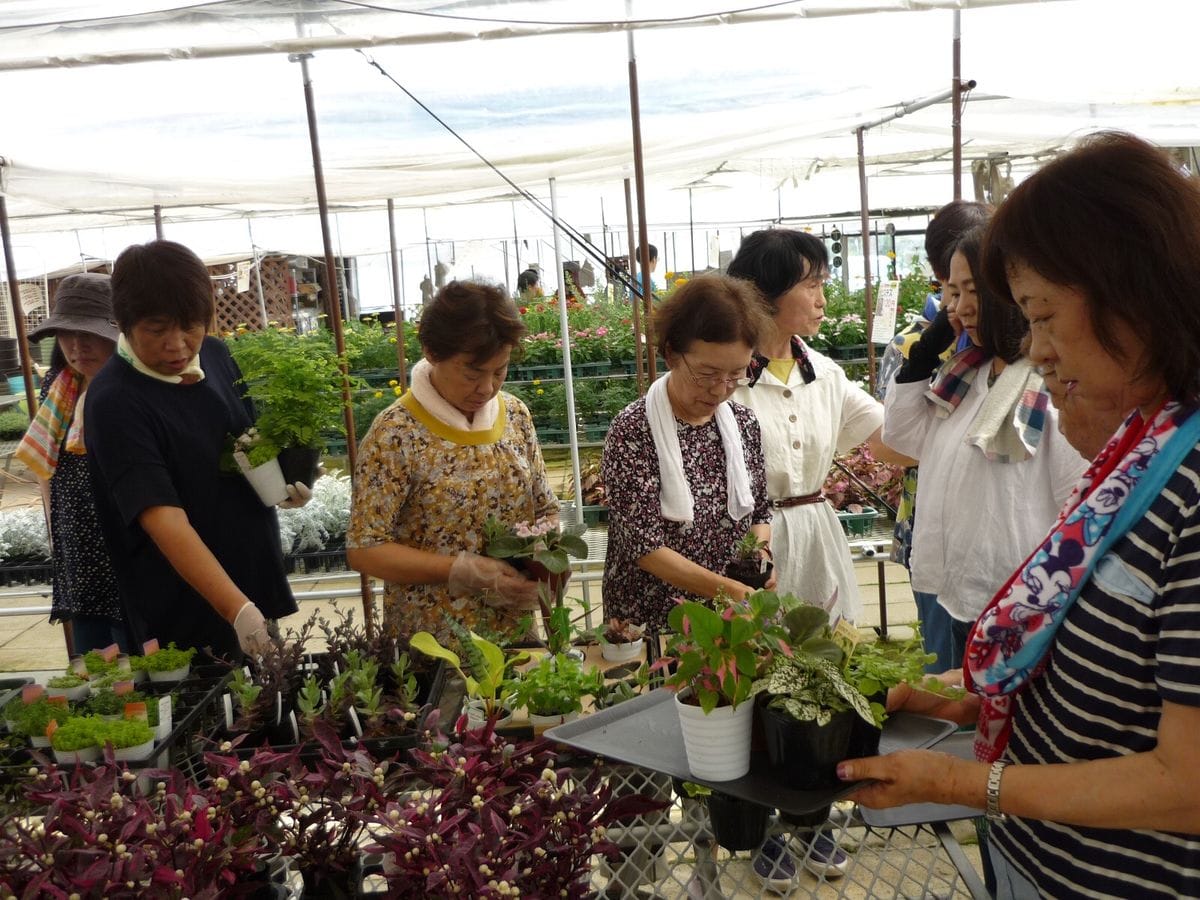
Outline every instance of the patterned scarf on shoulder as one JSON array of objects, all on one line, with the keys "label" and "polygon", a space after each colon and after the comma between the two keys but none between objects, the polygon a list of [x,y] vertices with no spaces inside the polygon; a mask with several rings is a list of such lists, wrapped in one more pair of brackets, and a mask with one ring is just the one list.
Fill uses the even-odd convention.
[{"label": "patterned scarf on shoulder", "polygon": [[1135,411],[1087,470],[1046,538],[994,597],[971,630],[964,658],[964,685],[983,697],[974,748],[978,759],[990,763],[1002,754],[1010,736],[1013,697],[1043,671],[1057,631],[1095,567],[1116,541],[1137,524],[1182,461],[1200,439],[1200,416],[1174,402],[1165,404],[1148,422]]},{"label": "patterned scarf on shoulder", "polygon": [[64,443],[68,452],[80,455],[85,453],[82,416],[82,376],[70,368],[63,368],[54,380],[27,431],[13,456],[22,462],[40,479],[49,481],[57,468],[60,450]]}]

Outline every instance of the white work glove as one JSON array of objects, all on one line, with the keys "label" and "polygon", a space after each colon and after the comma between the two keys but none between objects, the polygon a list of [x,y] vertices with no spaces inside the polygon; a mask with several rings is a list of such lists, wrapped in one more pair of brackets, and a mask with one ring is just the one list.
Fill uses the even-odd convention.
[{"label": "white work glove", "polygon": [[270,642],[270,638],[267,628],[266,621],[258,607],[252,602],[247,601],[240,609],[233,623],[240,647],[245,654],[252,655],[261,654]]},{"label": "white work glove", "polygon": [[492,600],[497,598],[504,602],[499,605],[523,609],[537,607],[539,583],[526,578],[510,565],[504,561],[463,551],[458,554],[451,568],[448,580],[448,587],[452,595],[459,596],[490,592],[495,596],[484,599]]},{"label": "white work glove", "polygon": [[310,501],[313,495],[312,490],[302,482],[296,482],[296,483],[284,485],[288,496],[286,500],[280,502],[277,507],[281,509],[293,509],[302,507]]}]

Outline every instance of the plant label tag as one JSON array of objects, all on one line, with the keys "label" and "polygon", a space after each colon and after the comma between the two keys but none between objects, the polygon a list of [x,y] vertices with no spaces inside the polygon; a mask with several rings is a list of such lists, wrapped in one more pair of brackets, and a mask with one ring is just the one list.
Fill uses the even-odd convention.
[{"label": "plant label tag", "polygon": [[88,674],[85,661],[82,655],[75,655],[70,658],[70,669],[72,673],[80,677],[87,678]]},{"label": "plant label tag", "polygon": [[117,643],[113,643],[99,651],[105,663],[112,663],[120,653],[120,649]]},{"label": "plant label tag", "polygon": [[124,712],[124,718],[128,720],[138,720],[148,722],[148,712],[146,703],[143,701],[125,703]]},{"label": "plant label tag", "polygon": [[252,674],[249,666],[247,665],[242,667],[243,673],[247,679],[252,679]]},{"label": "plant label tag", "polygon": [[148,656],[152,655],[160,649],[159,642],[155,637],[143,643],[143,655]]},{"label": "plant label tag", "polygon": [[164,737],[173,729],[171,696],[169,694],[161,697],[158,702],[158,724],[159,734]]},{"label": "plant label tag", "polygon": [[335,677],[340,676],[340,668],[338,663],[335,658],[332,662],[333,672]]},{"label": "plant label tag", "polygon": [[294,710],[289,712],[289,720],[292,730],[294,743],[300,743],[300,736],[299,727],[295,712]]},{"label": "plant label tag", "polygon": [[47,704],[64,708],[64,709],[68,708],[68,701],[65,695],[48,696],[46,699]]},{"label": "plant label tag", "polygon": [[134,683],[130,681],[115,682],[112,688],[113,692],[116,696],[122,696],[133,692],[134,688]]},{"label": "plant label tag", "polygon": [[51,719],[47,724],[45,732],[45,736],[51,739],[59,727],[57,720]]},{"label": "plant label tag", "polygon": [[862,639],[862,635],[858,628],[844,618],[840,618],[833,629],[833,640],[843,648],[847,655],[851,655],[854,649]]},{"label": "plant label tag", "polygon": [[24,704],[31,704],[41,699],[45,693],[45,687],[39,684],[32,684],[23,686],[21,695]]},{"label": "plant label tag", "polygon": [[348,716],[357,737],[361,737],[363,733],[361,725],[355,708],[351,706],[348,711]]},{"label": "plant label tag", "polygon": [[233,724],[233,718],[232,699],[230,693],[225,693],[222,698],[224,711],[225,723],[226,730],[232,730]]},{"label": "plant label tag", "polygon": [[277,691],[276,696],[276,701],[275,724],[278,725],[282,722],[282,713],[283,705],[281,692]]},{"label": "plant label tag", "polygon": [[132,673],[132,666],[130,658],[127,654],[120,654],[117,658],[117,670],[123,673]]}]

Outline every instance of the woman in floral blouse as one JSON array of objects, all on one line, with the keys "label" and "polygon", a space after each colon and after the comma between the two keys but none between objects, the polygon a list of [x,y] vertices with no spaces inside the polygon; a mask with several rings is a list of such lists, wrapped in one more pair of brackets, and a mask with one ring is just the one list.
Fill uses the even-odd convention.
[{"label": "woman in floral blouse", "polygon": [[385,580],[384,623],[406,634],[427,629],[444,642],[450,638],[450,618],[470,628],[507,629],[537,603],[538,586],[503,561],[483,556],[484,523],[490,514],[509,526],[557,515],[557,501],[551,489],[529,411],[521,401],[501,391],[511,355],[526,331],[513,303],[500,288],[481,283],[453,281],[441,289],[421,316],[420,335],[424,358],[413,367],[411,391],[378,415],[360,446],[347,540],[347,560],[354,569]]},{"label": "woman in floral blouse", "polygon": [[609,499],[610,519],[603,587],[605,615],[642,621],[656,630],[664,626],[675,598],[712,599],[720,590],[733,597],[743,597],[751,588],[724,575],[735,542],[748,531],[769,542],[771,515],[767,497],[760,432],[754,413],[728,399],[745,374],[753,349],[770,323],[752,286],[723,275],[694,278],[662,303],[656,312],[654,332],[669,371],[615,419],[606,440],[602,468]]}]

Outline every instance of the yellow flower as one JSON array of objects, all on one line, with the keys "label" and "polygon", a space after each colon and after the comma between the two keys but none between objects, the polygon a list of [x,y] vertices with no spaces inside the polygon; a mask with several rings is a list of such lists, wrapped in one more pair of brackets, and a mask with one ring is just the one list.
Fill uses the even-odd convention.
[{"label": "yellow flower", "polygon": [[394,344],[398,343],[397,342],[397,338],[393,336],[389,338],[389,343]]},{"label": "yellow flower", "polygon": [[383,394],[382,391],[375,391],[373,395],[375,399],[382,398]]},{"label": "yellow flower", "polygon": [[536,392],[536,394],[540,396],[544,394],[544,389],[540,388],[538,388]]},{"label": "yellow flower", "polygon": [[399,384],[398,380],[394,379],[390,379],[392,380],[389,380],[388,385],[394,388],[395,387]]},{"label": "yellow flower", "polygon": [[886,257],[893,260],[897,257],[894,251],[889,251],[886,253]]},{"label": "yellow flower", "polygon": [[674,283],[676,287],[680,287],[687,283],[687,278],[677,278]]},{"label": "yellow flower", "polygon": [[533,385],[536,386],[540,385],[542,383],[540,379],[535,378],[532,382]]},{"label": "yellow flower", "polygon": [[396,385],[393,389],[395,396],[401,396],[404,392],[404,388]]}]

